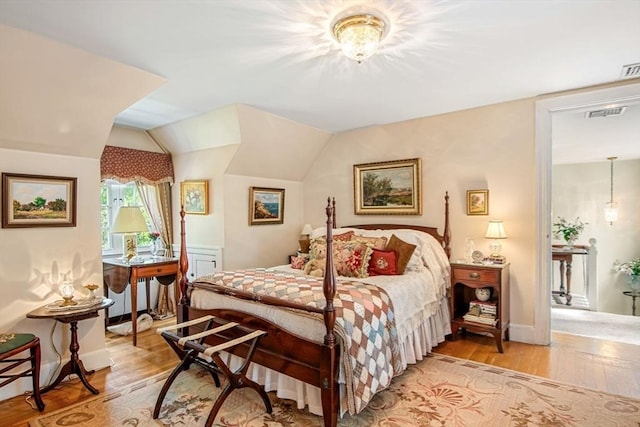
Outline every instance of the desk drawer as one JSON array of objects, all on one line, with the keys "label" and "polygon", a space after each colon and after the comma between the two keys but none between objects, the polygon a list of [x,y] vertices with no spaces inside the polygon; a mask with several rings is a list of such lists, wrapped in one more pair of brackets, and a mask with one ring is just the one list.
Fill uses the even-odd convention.
[{"label": "desk drawer", "polygon": [[477,282],[498,283],[499,277],[499,270],[483,270],[473,269],[457,268],[457,267],[453,269],[453,276],[454,282],[458,281],[469,282]]},{"label": "desk drawer", "polygon": [[153,266],[137,267],[137,275],[140,279],[140,277],[152,277],[168,275],[177,274],[177,263],[174,264],[156,265]]}]

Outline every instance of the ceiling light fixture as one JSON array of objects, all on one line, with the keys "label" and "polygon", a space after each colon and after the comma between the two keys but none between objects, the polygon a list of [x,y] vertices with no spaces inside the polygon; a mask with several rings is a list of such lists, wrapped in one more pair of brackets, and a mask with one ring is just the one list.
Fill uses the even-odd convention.
[{"label": "ceiling light fixture", "polygon": [[617,159],[617,157],[609,157],[606,159],[610,161],[610,201],[606,203],[605,212],[605,220],[612,225],[618,218],[618,214],[617,203],[613,201],[613,161]]},{"label": "ceiling light fixture", "polygon": [[382,19],[370,14],[359,14],[345,17],[338,20],[333,26],[332,32],[336,40],[340,43],[343,53],[348,57],[355,60],[359,63],[373,55],[378,48],[379,44],[386,34],[387,27]]}]

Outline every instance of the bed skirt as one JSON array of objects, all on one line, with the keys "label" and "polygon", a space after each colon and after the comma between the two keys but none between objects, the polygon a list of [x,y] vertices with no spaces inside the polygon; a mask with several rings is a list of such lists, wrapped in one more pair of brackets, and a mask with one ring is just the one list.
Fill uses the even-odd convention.
[{"label": "bed skirt", "polygon": [[[414,364],[421,360],[436,346],[445,340],[446,335],[451,334],[451,325],[448,304],[450,304],[446,295],[440,302],[437,311],[410,334],[402,339],[400,344],[403,368],[406,368],[407,364]],[[305,383],[257,364],[253,363],[248,368],[247,377],[264,386],[266,391],[276,391],[277,397],[296,401],[299,409],[308,408],[309,412],[322,416],[321,393],[320,388]],[[339,377],[340,389],[340,413],[344,414],[348,408],[344,391],[344,379]],[[242,363],[242,359],[236,356],[228,355],[227,362],[233,369],[237,369]]]}]

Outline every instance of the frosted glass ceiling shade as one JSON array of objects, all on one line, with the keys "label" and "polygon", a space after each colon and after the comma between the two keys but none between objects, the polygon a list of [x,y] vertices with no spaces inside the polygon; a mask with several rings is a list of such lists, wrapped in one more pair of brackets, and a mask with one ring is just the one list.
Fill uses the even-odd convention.
[{"label": "frosted glass ceiling shade", "polygon": [[333,35],[340,44],[343,52],[346,56],[357,61],[359,63],[373,55],[378,47],[385,34],[385,24],[383,20],[370,14],[360,14],[345,17],[337,21],[333,27]]},{"label": "frosted glass ceiling shade", "polygon": [[111,228],[112,233],[124,234],[131,233],[139,233],[148,231],[148,228],[143,216],[142,212],[139,207],[133,206],[122,206],[117,212]]}]

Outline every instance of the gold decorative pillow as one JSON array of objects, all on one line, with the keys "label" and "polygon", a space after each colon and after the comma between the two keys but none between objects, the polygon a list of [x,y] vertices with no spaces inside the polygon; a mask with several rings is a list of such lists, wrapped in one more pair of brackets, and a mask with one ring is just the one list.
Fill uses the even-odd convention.
[{"label": "gold decorative pillow", "polygon": [[350,240],[355,240],[370,243],[372,244],[374,249],[383,250],[385,250],[387,243],[387,237],[373,237],[357,236],[353,236]]},{"label": "gold decorative pillow", "polygon": [[397,268],[396,272],[400,275],[403,274],[411,257],[417,246],[406,242],[397,237],[394,233],[389,240],[385,250],[394,250],[397,254]]}]

